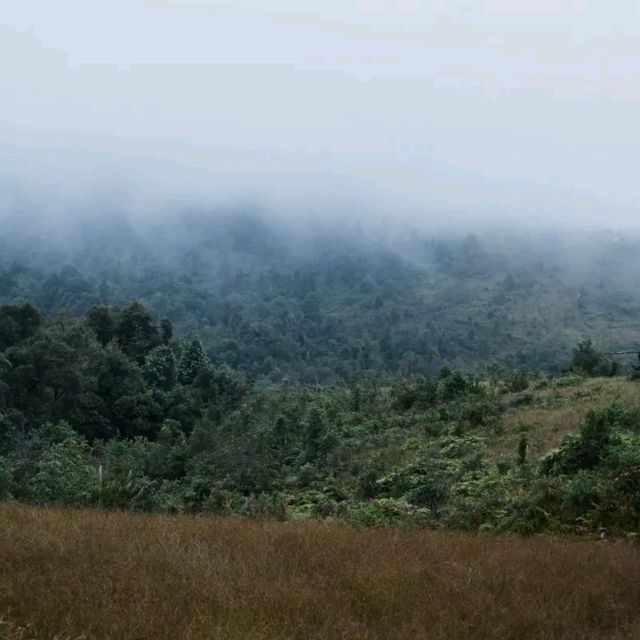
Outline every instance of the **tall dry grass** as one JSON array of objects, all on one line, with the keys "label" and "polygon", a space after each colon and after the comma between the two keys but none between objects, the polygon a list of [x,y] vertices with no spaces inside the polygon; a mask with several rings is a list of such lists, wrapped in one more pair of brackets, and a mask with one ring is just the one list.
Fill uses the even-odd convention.
[{"label": "tall dry grass", "polygon": [[39,509],[0,504],[0,637],[16,640],[38,639],[75,640],[94,638],[115,640],[238,639],[476,639],[640,639],[640,549],[627,544],[531,539],[478,537],[460,534],[395,530],[369,530],[319,523],[273,523],[185,516],[160,516]]}]

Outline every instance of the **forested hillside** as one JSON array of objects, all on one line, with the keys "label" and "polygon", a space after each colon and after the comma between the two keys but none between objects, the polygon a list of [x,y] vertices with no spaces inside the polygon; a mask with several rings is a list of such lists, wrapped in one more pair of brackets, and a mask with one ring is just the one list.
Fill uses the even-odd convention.
[{"label": "forested hillside", "polygon": [[142,510],[206,512],[291,519],[312,518],[342,519],[369,525],[410,523],[414,525],[521,532],[554,531],[627,533],[637,530],[640,494],[640,411],[636,382],[617,377],[591,379],[585,376],[614,372],[614,367],[585,341],[573,351],[573,377],[554,378],[546,374],[530,375],[493,368],[486,378],[443,368],[436,377],[409,376],[377,380],[368,376],[349,386],[280,384],[255,386],[243,373],[210,360],[198,338],[176,339],[171,321],[155,319],[143,305],[135,301],[124,307],[92,307],[83,318],[62,314],[47,318],[30,304],[0,306],[0,497],[32,503]]},{"label": "forested hillside", "polygon": [[640,200],[638,186],[640,35],[639,2],[345,0],[174,0],[154,1],[0,0],[0,640],[640,640]]},{"label": "forested hillside", "polygon": [[212,216],[196,213],[140,222],[114,215],[79,217],[75,223],[45,223],[27,216],[4,221],[5,232],[0,239],[0,303],[32,302],[48,315],[67,311],[78,315],[97,305],[123,305],[138,299],[158,318],[170,318],[181,336],[199,335],[212,361],[241,371],[256,382],[351,383],[365,376],[381,378],[391,375],[436,375],[443,366],[481,372],[494,362],[515,369],[557,372],[569,358],[571,348],[582,338],[591,337],[600,349],[611,350],[632,346],[640,331],[640,294],[635,286],[640,275],[639,240],[610,234],[567,236],[506,232],[398,232],[390,225],[364,229],[355,224],[319,222],[306,227],[263,215],[231,213]]},{"label": "forested hillside", "polygon": [[0,496],[33,503],[165,511],[203,511],[287,518],[337,518],[369,524],[401,523],[508,531],[634,531],[638,525],[639,414],[635,383],[615,375],[634,373],[625,361],[606,358],[597,347],[633,347],[639,334],[640,298],[634,289],[638,266],[635,240],[606,235],[572,239],[494,235],[388,234],[355,226],[339,231],[322,222],[306,229],[258,216],[237,215],[210,217],[193,214],[139,226],[127,218],[87,218],[83,224],[42,226],[15,220],[1,239],[0,306]]}]

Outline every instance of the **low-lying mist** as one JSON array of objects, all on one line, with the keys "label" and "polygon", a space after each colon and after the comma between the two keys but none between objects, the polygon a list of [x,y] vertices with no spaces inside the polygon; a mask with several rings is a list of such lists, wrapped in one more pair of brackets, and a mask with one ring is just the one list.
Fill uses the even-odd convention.
[{"label": "low-lying mist", "polygon": [[249,188],[260,171],[236,171],[221,160],[218,167],[213,166],[211,152],[189,153],[184,145],[161,147],[149,143],[151,148],[164,150],[155,157],[141,151],[128,157],[110,152],[88,154],[80,149],[64,150],[55,145],[47,151],[23,148],[0,160],[0,244],[4,262],[37,254],[56,257],[56,264],[96,266],[118,246],[122,251],[136,247],[159,265],[172,266],[194,251],[204,253],[213,264],[230,253],[255,254],[275,268],[322,259],[340,253],[382,251],[423,269],[432,266],[439,242],[469,247],[469,253],[485,252],[493,257],[496,270],[528,269],[539,263],[557,270],[573,283],[598,280],[605,271],[616,285],[625,285],[640,273],[640,259],[635,252],[640,236],[637,221],[625,215],[593,216],[533,214],[523,210],[485,212],[470,201],[465,209],[425,202],[420,206],[410,206],[406,200],[393,201],[382,182],[368,187],[325,173],[273,171],[262,176],[262,189]]},{"label": "low-lying mist", "polygon": [[626,212],[620,203],[545,183],[498,181],[428,160],[423,154],[392,156],[380,154],[309,153],[252,151],[190,144],[183,141],[161,142],[154,138],[125,140],[97,136],[31,135],[8,142],[0,140],[4,153],[0,158],[0,216],[31,218],[48,230],[53,222],[70,225],[100,216],[124,215],[134,223],[150,226],[173,219],[177,225],[184,210],[211,211],[258,210],[293,227],[312,227],[318,223],[355,224],[371,229],[381,228],[385,235],[419,231],[446,233],[493,231],[534,232],[613,230],[636,230],[640,221],[631,207]]},{"label": "low-lying mist", "polygon": [[0,237],[0,304],[32,303],[51,317],[67,312],[79,317],[93,307],[122,307],[136,300],[144,304],[155,318],[170,318],[180,336],[199,335],[213,362],[242,370],[261,384],[289,380],[326,384],[350,382],[362,375],[435,375],[443,366],[483,372],[492,362],[526,370],[559,371],[569,361],[572,347],[587,337],[604,351],[634,348],[639,333],[640,299],[636,286],[640,275],[640,239],[634,230],[623,231],[578,225],[554,224],[548,219],[524,223],[517,218],[468,217],[440,212],[401,216],[394,208],[350,206],[346,199],[334,197],[332,207],[318,199],[305,207],[300,202],[274,203],[255,198],[169,197],[162,181],[153,193],[148,176],[145,188],[113,183],[113,188],[79,189],[77,199],[62,193],[44,197],[45,190],[16,192],[5,200]]},{"label": "low-lying mist", "polygon": [[313,7],[286,0],[215,3],[183,1],[135,3],[118,0],[91,8],[65,0],[48,9],[36,0],[25,0],[7,7],[0,19],[0,210],[32,219],[50,236],[52,219],[64,221],[63,234],[75,220],[125,213],[130,221],[148,226],[162,218],[177,226],[183,210],[260,210],[289,228],[314,226],[318,220],[341,229],[348,223],[379,231],[382,236],[421,232],[489,233],[507,228],[516,233],[637,227],[637,27],[634,9],[628,2],[605,8],[591,2],[432,2],[361,0],[352,4],[330,0]]}]

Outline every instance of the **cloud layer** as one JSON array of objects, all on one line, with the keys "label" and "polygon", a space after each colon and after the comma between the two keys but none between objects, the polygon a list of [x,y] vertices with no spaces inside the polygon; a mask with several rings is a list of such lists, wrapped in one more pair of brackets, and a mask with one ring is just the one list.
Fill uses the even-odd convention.
[{"label": "cloud layer", "polygon": [[202,0],[81,2],[24,0],[4,9],[0,18],[0,170],[5,201],[12,189],[61,198],[80,197],[89,189],[126,188],[160,196],[252,199],[310,209],[342,203],[418,216],[439,212],[455,216],[501,217],[628,224],[637,219],[638,196],[635,157],[640,141],[635,105],[640,97],[640,38],[636,2],[621,0],[613,5],[587,0],[487,0],[483,2],[396,0],[309,3],[290,0],[215,2]]}]

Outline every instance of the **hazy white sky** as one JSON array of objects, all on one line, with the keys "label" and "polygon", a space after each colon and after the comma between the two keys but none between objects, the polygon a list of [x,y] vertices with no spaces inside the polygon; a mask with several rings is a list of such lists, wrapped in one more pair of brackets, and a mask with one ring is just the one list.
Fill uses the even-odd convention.
[{"label": "hazy white sky", "polygon": [[146,0],[0,0],[0,168],[3,186],[30,181],[31,188],[79,191],[115,177],[133,188],[144,182],[145,188],[291,200],[349,198],[420,212],[439,210],[470,213],[629,222],[639,216],[637,155],[640,148],[640,3],[633,0],[431,0]]}]

